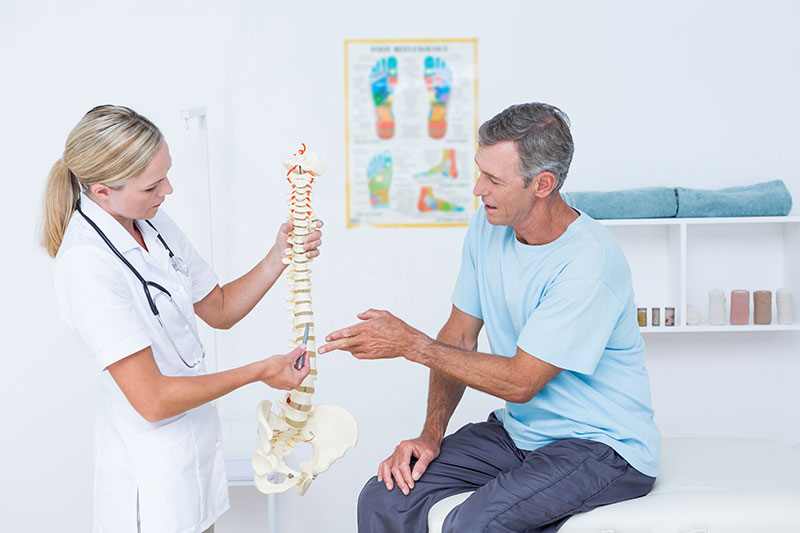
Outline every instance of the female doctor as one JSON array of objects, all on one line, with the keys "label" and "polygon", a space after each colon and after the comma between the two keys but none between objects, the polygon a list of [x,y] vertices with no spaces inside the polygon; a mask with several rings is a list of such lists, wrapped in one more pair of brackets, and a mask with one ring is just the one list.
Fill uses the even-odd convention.
[{"label": "female doctor", "polygon": [[[167,175],[171,165],[169,149],[157,127],[146,118],[125,107],[107,105],[94,108],[83,117],[68,136],[63,154],[51,171],[46,189],[42,245],[55,260],[53,275],[60,314],[78,338],[81,348],[93,362],[101,383],[95,439],[94,507],[96,532],[200,532],[213,529],[214,522],[229,506],[218,413],[212,401],[246,384],[260,381],[274,388],[288,390],[298,386],[309,371],[309,357],[299,370],[294,364],[306,347],[301,345],[288,354],[274,356],[231,370],[210,374],[205,371],[204,350],[197,334],[195,314],[212,327],[227,330],[250,312],[283,272],[282,258],[291,224],[283,224],[270,251],[251,271],[223,286],[174,222],[158,207],[173,190]],[[309,257],[318,256],[322,233],[317,229],[305,239]]]}]

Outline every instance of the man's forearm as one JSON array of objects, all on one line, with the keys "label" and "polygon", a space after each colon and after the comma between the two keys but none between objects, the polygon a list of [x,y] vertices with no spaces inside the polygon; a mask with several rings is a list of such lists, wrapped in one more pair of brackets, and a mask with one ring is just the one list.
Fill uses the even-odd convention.
[{"label": "man's forearm", "polygon": [[[465,388],[464,383],[455,380],[431,367],[430,372],[427,411],[426,418],[422,433],[427,434],[437,440],[441,440],[445,434],[447,426],[452,415],[463,395]],[[477,349],[477,341],[464,338],[463,333],[450,328],[446,325],[437,337],[437,341],[459,347],[463,349]]]},{"label": "man's forearm", "polygon": [[455,409],[462,398],[465,388],[464,384],[454,380],[443,374],[432,369],[430,370],[427,413],[422,433],[430,436],[435,440],[440,441],[444,436],[450,419]]},{"label": "man's forearm", "polygon": [[524,403],[530,399],[531,384],[520,371],[515,358],[477,352],[428,338],[423,345],[406,353],[405,357],[411,361],[421,364],[462,384],[511,402]]}]

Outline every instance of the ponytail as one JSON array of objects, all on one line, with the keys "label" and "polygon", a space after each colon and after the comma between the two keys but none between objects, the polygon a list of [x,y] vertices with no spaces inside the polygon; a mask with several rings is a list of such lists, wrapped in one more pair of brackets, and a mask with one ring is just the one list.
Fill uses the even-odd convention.
[{"label": "ponytail", "polygon": [[43,247],[51,257],[55,257],[61,245],[67,226],[76,207],[80,192],[80,187],[77,179],[67,167],[62,157],[53,166],[50,172],[44,199],[43,222],[41,241]]},{"label": "ponytail", "polygon": [[112,188],[120,187],[140,175],[152,159],[163,139],[161,132],[151,121],[127,107],[108,105],[94,107],[81,119],[68,136],[62,157],[52,166],[45,192],[41,244],[51,257],[55,257],[61,245],[65,232],[76,206],[82,188],[88,188],[94,184],[105,184]]}]

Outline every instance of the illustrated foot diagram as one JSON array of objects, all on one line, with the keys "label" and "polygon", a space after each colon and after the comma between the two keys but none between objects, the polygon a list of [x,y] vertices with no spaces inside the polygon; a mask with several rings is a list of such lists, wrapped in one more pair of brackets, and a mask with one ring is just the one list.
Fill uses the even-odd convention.
[{"label": "illustrated foot diagram", "polygon": [[452,74],[445,61],[437,57],[427,56],[424,60],[424,77],[431,106],[428,119],[428,131],[431,138],[440,139],[445,136],[447,128],[446,114],[452,80]]},{"label": "illustrated foot diagram", "polygon": [[370,161],[367,168],[367,175],[370,198],[370,203],[373,208],[387,207],[389,204],[389,191],[393,174],[393,166],[391,153],[387,150],[375,155]]},{"label": "illustrated foot diagram", "polygon": [[445,212],[459,212],[464,210],[464,208],[441,199],[436,198],[433,193],[433,187],[422,187],[420,191],[420,195],[417,206],[420,212],[440,211]]},{"label": "illustrated foot diagram", "polygon": [[382,139],[390,139],[394,136],[395,124],[392,108],[392,98],[397,82],[397,61],[394,55],[380,60],[373,66],[369,80],[376,111],[376,128],[378,137]]},{"label": "illustrated foot diagram", "polygon": [[458,174],[455,153],[455,149],[449,148],[443,150],[442,158],[440,162],[426,171],[418,173],[413,176],[415,178],[419,178],[427,176],[436,176],[440,175],[447,178],[457,178]]}]

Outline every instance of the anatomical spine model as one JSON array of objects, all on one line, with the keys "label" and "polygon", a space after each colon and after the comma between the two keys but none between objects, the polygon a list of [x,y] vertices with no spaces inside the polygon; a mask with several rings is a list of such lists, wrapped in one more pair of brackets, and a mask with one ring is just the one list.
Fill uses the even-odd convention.
[{"label": "anatomical spine model", "polygon": [[[314,153],[306,151],[304,147],[282,163],[288,170],[287,177],[292,187],[288,204],[293,227],[289,235],[290,245],[283,260],[287,267],[288,285],[290,289],[288,297],[293,333],[289,346],[294,347],[301,343],[308,325],[308,333],[306,357],[310,358],[310,372],[300,386],[286,394],[284,401],[277,405],[279,413],[274,413],[268,400],[261,402],[257,409],[259,443],[252,459],[255,475],[255,485],[262,493],[279,493],[295,487],[302,496],[317,476],[324,472],[351,447],[355,446],[357,438],[357,425],[354,417],[341,407],[334,405],[312,405],[311,399],[314,392],[317,373],[313,313],[311,306],[311,283],[309,263],[302,239],[314,230],[312,187],[315,178],[324,172],[324,167]],[[283,461],[301,441],[309,443],[313,450],[313,456],[299,465],[299,472],[291,468]]]}]

